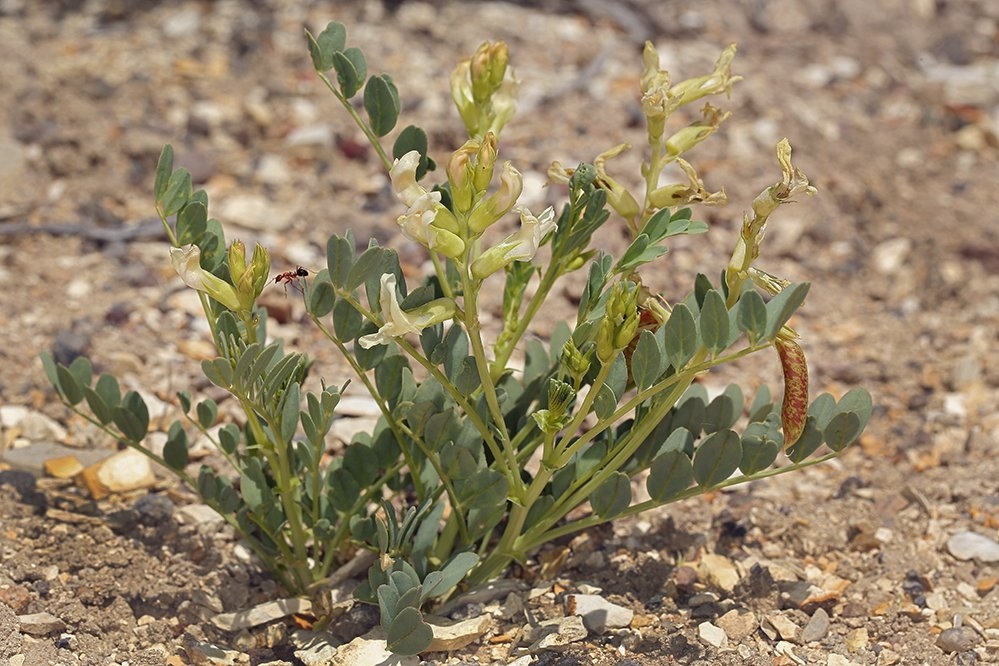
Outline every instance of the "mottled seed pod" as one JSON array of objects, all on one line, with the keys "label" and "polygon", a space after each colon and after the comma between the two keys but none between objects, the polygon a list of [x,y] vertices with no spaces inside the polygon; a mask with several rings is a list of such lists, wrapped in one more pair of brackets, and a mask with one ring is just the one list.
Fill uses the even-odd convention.
[{"label": "mottled seed pod", "polygon": [[808,405],[808,370],[804,352],[796,342],[778,337],[774,343],[782,366],[784,381],[784,394],[781,412],[782,427],[785,440],[785,449],[791,447],[800,437],[806,425]]}]

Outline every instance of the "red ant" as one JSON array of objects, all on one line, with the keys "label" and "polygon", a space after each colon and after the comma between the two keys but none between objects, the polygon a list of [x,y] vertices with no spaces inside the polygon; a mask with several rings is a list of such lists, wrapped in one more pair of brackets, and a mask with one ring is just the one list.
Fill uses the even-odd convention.
[{"label": "red ant", "polygon": [[310,273],[309,271],[301,266],[297,266],[295,270],[282,273],[276,276],[273,281],[275,283],[285,283],[285,290],[289,284],[294,286],[296,282],[302,278],[307,277]]}]

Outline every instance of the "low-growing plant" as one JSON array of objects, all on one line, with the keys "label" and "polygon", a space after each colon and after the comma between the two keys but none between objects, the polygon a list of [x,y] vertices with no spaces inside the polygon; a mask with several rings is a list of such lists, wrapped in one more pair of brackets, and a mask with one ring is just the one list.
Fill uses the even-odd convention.
[{"label": "low-growing plant", "polygon": [[[149,413],[142,398],[105,373],[94,381],[91,363],[82,357],[65,367],[43,355],[43,366],[61,398],[72,410],[174,472],[226,520],[292,594],[316,594],[337,564],[359,546],[380,555],[355,596],[379,606],[390,649],[406,655],[425,650],[432,636],[421,609],[463,584],[482,584],[558,537],[712,490],[803,468],[837,455],[860,435],[872,411],[869,394],[856,388],[837,400],[825,393],[809,404],[805,355],[788,321],[803,303],[810,285],[787,282],[756,267],[768,218],[783,202],[816,191],[792,164],[787,140],[776,147],[782,177],[758,196],[744,218],[731,260],[716,280],[698,274],[689,293],[675,298],[649,293],[639,272],[664,265],[669,239],[708,231],[688,206],[724,203],[723,192],[709,192],[683,154],[713,134],[729,114],[705,103],[699,120],[668,133],[667,122],[678,108],[731,90],[734,47],[726,48],[709,74],[673,84],[650,43],[644,49],[640,94],[648,141],[640,175],[645,189],[638,197],[610,173],[608,162],[629,147],[617,146],[570,170],[554,162],[548,176],[567,193],[562,209],[533,212],[518,204],[523,179],[513,164],[499,161],[501,131],[514,114],[518,84],[504,43],[485,43],[451,75],[451,92],[470,139],[448,156],[440,178],[424,130],[410,125],[397,133],[389,151],[383,143],[397,125],[401,100],[389,75],[369,75],[363,51],[347,45],[344,25],[332,23],[318,35],[306,34],[315,71],[371,143],[404,209],[396,221],[400,233],[425,247],[435,270],[419,284],[409,285],[396,252],[372,242],[359,248],[353,232],[329,237],[326,267],[313,276],[303,269],[271,278],[269,253],[257,244],[249,260],[241,242],[226,243],[222,223],[208,217],[208,197],[164,148],[155,173],[156,208],[169,237],[171,259],[184,282],[198,291],[218,354],[201,365],[207,378],[238,401],[243,418],[221,425],[216,401],[177,394],[186,421],[173,421],[161,451],[148,447]],[[354,371],[352,379],[371,395],[382,413],[373,431],[357,433],[345,448],[332,447],[328,438],[346,382],[303,389],[311,361],[268,337],[266,311],[256,303],[264,287],[278,280],[300,288],[308,316]],[[696,380],[716,366],[774,349],[785,380],[780,406],[763,387],[748,404],[736,384],[713,396]],[[565,275],[586,272],[573,323],[559,323],[546,341],[531,335],[531,327]],[[229,470],[188,465],[191,430],[213,441]],[[502,319],[494,330],[483,330],[479,299],[488,291],[502,289]],[[513,212],[520,228],[496,243],[487,231]],[[614,257],[598,235],[625,234],[628,248]],[[660,184],[676,171],[686,182]],[[640,482],[647,497],[635,497]]]}]

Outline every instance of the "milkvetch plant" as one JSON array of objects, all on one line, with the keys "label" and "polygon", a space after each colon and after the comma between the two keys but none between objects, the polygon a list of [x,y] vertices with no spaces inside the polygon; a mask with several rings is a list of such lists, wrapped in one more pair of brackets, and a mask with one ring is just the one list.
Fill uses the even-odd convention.
[{"label": "milkvetch plant", "polygon": [[[91,362],[80,358],[65,368],[44,355],[43,365],[62,399],[71,409],[178,474],[230,523],[289,592],[319,597],[332,567],[360,546],[380,555],[355,595],[379,606],[390,649],[405,655],[426,649],[432,634],[421,612],[457,587],[489,581],[552,539],[718,488],[797,470],[837,455],[860,435],[872,412],[870,396],[861,389],[809,401],[807,367],[799,336],[787,323],[804,302],[809,284],[789,282],[758,267],[766,225],[780,205],[816,191],[792,162],[789,142],[776,146],[781,178],[754,199],[718,281],[697,274],[689,294],[652,294],[643,284],[641,274],[668,264],[668,239],[707,231],[688,206],[724,203],[723,191],[710,192],[684,154],[712,135],[729,114],[707,103],[697,121],[671,130],[669,121],[680,107],[731,92],[734,47],[726,48],[708,75],[673,83],[651,43],[645,46],[641,85],[647,140],[638,193],[627,188],[610,163],[630,146],[615,146],[570,169],[553,162],[548,175],[567,192],[564,205],[533,212],[519,202],[524,180],[513,163],[501,160],[501,132],[514,115],[518,83],[504,43],[484,44],[451,75],[451,93],[468,134],[439,175],[424,130],[409,125],[394,134],[401,102],[389,75],[368,75],[364,53],[346,43],[346,28],[335,22],[307,41],[316,73],[370,141],[398,199],[397,230],[426,249],[434,270],[418,284],[408,283],[395,252],[371,242],[359,250],[353,231],[329,237],[325,269],[297,280],[309,318],[350,365],[352,390],[367,390],[382,412],[374,431],[356,433],[347,447],[331,448],[328,437],[346,378],[312,392],[302,388],[312,362],[267,336],[266,313],[256,302],[270,278],[269,254],[258,245],[249,260],[241,242],[226,243],[222,224],[207,215],[207,194],[193,190],[189,173],[172,167],[172,149],[165,147],[156,170],[156,207],[171,242],[170,257],[183,282],[198,291],[219,356],[202,364],[208,380],[232,394],[244,417],[221,425],[216,402],[178,394],[185,418],[170,425],[162,452],[148,447],[149,412],[140,396],[104,373],[94,383]],[[749,402],[736,384],[713,396],[696,380],[713,368],[756,352],[773,353],[785,381],[781,405],[763,388]],[[546,341],[531,334],[533,324],[565,275],[585,273],[574,322],[560,323]],[[226,473],[189,465],[190,431],[212,440],[228,467]],[[502,318],[495,328],[482,329],[479,297],[492,290],[502,290]],[[618,257],[606,252],[596,235],[625,233],[630,243]],[[490,228],[503,220],[518,221],[516,230],[496,242]],[[663,173],[674,164],[686,181],[672,184]]]}]

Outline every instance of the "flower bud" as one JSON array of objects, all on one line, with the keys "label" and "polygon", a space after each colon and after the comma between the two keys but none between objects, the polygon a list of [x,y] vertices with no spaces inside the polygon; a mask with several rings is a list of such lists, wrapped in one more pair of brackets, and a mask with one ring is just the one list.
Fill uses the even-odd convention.
[{"label": "flower bud", "polygon": [[236,239],[230,243],[227,254],[229,271],[233,284],[238,284],[246,271],[245,250],[245,245],[240,240]]},{"label": "flower bud", "polygon": [[570,338],[563,346],[561,351],[560,362],[565,369],[569,376],[578,381],[582,379],[590,369],[590,361],[587,354],[583,353]]},{"label": "flower bud", "polygon": [[596,352],[598,360],[605,365],[614,359],[617,350],[614,344],[614,325],[609,319],[605,318],[599,322],[596,338]]},{"label": "flower bud", "polygon": [[475,192],[474,177],[474,168],[472,162],[472,156],[477,147],[475,140],[469,140],[451,155],[446,168],[454,210],[460,213],[465,213],[471,208]]},{"label": "flower bud", "polygon": [[488,188],[493,178],[494,168],[498,152],[496,135],[491,131],[486,133],[477,151],[473,174],[473,185],[476,192],[485,192]]}]

